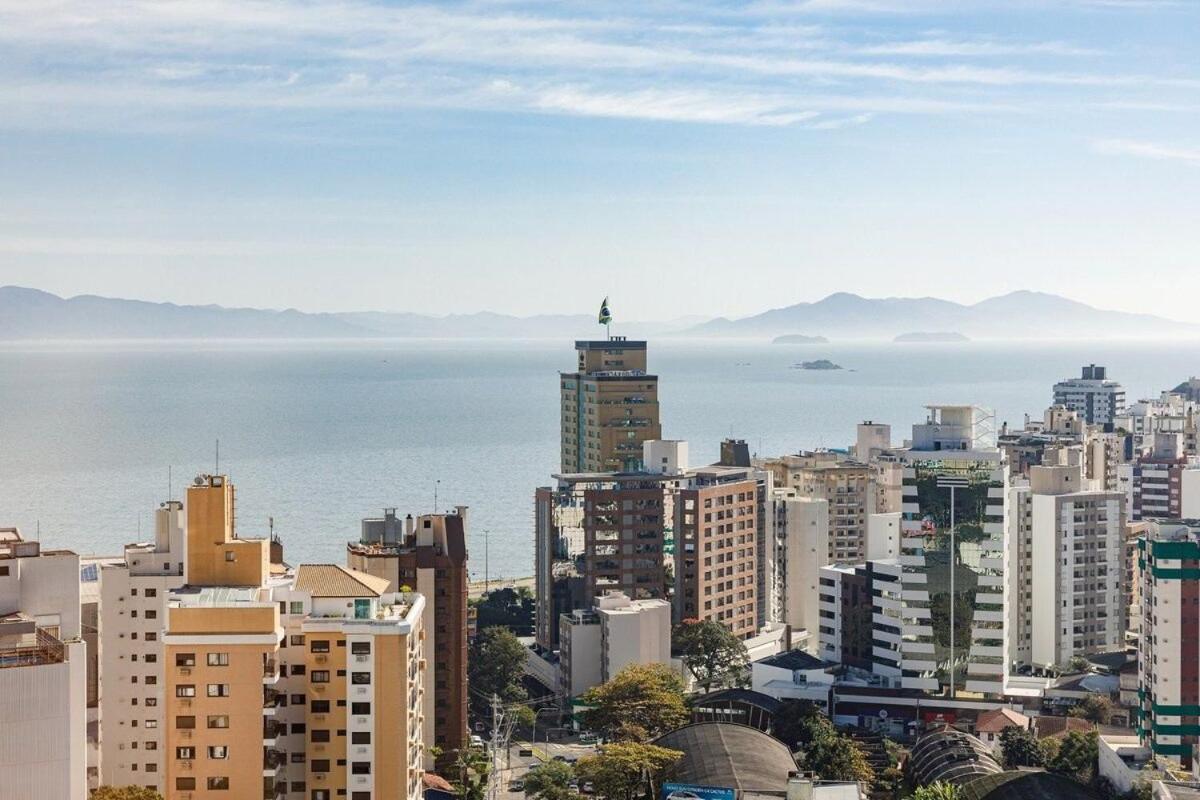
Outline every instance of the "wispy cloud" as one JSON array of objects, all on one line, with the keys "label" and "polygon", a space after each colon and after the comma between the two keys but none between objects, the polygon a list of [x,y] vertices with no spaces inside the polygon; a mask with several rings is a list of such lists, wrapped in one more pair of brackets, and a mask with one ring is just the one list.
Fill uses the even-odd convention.
[{"label": "wispy cloud", "polygon": [[[0,93],[8,104],[7,124],[53,124],[124,104],[131,109],[398,109],[428,107],[743,125],[826,125],[832,112],[851,110],[869,119],[901,105],[943,113],[959,108],[1003,111],[1055,90],[1128,91],[1137,96],[1095,99],[1164,104],[1173,98],[1142,96],[1149,90],[1178,91],[1200,88],[1196,75],[1079,68],[1079,58],[1106,52],[1083,43],[1048,40],[1016,41],[965,35],[862,29],[862,15],[896,13],[919,16],[940,7],[929,0],[762,0],[735,17],[721,4],[620,6],[467,0],[436,5],[394,4],[364,0],[114,0],[99,4],[85,0],[0,1]],[[983,7],[983,0],[966,0],[954,6]]]},{"label": "wispy cloud", "polygon": [[1121,139],[1105,139],[1093,142],[1092,147],[1095,152],[1106,155],[1128,156],[1146,159],[1182,162],[1191,166],[1200,167],[1200,147],[1183,147],[1161,143]]}]

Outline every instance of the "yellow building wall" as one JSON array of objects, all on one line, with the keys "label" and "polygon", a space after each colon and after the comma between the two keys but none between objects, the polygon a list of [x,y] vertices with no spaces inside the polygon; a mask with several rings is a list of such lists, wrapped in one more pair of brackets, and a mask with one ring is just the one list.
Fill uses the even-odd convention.
[{"label": "yellow building wall", "polygon": [[[348,650],[344,634],[335,631],[305,633],[306,673],[309,680],[307,730],[307,787],[310,792],[314,789],[328,789],[331,797],[338,797],[337,789],[347,789],[348,734],[338,735],[338,731],[345,731],[348,711],[347,691],[348,677]],[[313,730],[329,730],[329,743],[312,742]],[[313,700],[329,702],[329,713],[315,714],[312,710]],[[312,648],[313,641],[329,641],[329,653],[313,653]],[[329,760],[329,772],[313,772],[315,760]],[[328,683],[313,682],[315,671],[326,671],[330,674]]]},{"label": "yellow building wall", "polygon": [[187,524],[187,583],[196,586],[261,586],[269,576],[269,542],[265,540],[240,540],[235,537],[235,488],[226,476],[205,476],[203,484],[189,487],[186,500]]},{"label": "yellow building wall", "polygon": [[[263,684],[263,662],[277,651],[277,647],[268,645],[233,645],[214,640],[210,645],[167,645],[165,671],[167,678],[165,697],[167,800],[262,798],[264,753],[263,737],[265,692]],[[208,697],[209,684],[228,686],[228,697]],[[228,666],[217,666],[208,664],[209,653],[227,654]],[[208,778],[228,778],[228,790],[209,789]],[[195,665],[191,667],[176,666],[179,654],[195,654]],[[210,717],[227,717],[229,728],[208,728]],[[227,747],[227,759],[210,758],[210,746]],[[195,717],[195,728],[178,728],[179,717]],[[183,686],[195,686],[195,697],[178,697],[178,689]],[[179,788],[178,778],[195,780],[195,789]],[[190,758],[180,758],[180,747],[194,748]]]}]

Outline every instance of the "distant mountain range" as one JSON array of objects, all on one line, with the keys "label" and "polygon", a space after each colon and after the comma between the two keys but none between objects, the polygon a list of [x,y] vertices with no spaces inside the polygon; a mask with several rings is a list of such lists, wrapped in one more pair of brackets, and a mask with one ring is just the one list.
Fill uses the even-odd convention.
[{"label": "distant mountain range", "polygon": [[1169,335],[1200,335],[1200,326],[1149,315],[1102,310],[1056,295],[1030,291],[1017,291],[969,305],[933,298],[867,298],[847,293],[835,293],[817,302],[801,303],[738,319],[717,318],[691,328],[686,333],[703,336],[743,337],[772,337],[794,333],[844,338],[889,338],[921,327],[955,331],[973,338],[1019,339],[1147,337]]},{"label": "distant mountain range", "polygon": [[[182,305],[84,295],[65,298],[33,288],[0,286],[0,340],[79,339],[310,338],[570,338],[602,335],[593,315],[542,315],[522,317],[486,312],[437,316],[405,312],[308,313],[293,309],[279,310]],[[1056,295],[1020,291],[968,305],[932,298],[866,298],[841,292],[812,303],[801,303],[739,319],[690,317],[658,322],[618,322],[618,332],[632,337],[659,336],[766,338],[795,334],[846,339],[889,339],[915,329],[955,330],[973,338],[1118,338],[1200,334],[1200,327],[1149,315],[1100,310]]]}]

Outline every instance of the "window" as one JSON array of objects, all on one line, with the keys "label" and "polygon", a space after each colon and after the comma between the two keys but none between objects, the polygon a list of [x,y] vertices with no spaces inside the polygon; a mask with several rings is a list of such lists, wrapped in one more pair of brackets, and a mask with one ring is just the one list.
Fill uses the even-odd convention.
[{"label": "window", "polygon": [[207,778],[207,788],[210,790],[229,790],[229,777],[223,777],[213,776]]},{"label": "window", "polygon": [[0,577],[6,577],[10,575],[10,566],[0,566]]},{"label": "window", "polygon": [[157,619],[157,611],[152,609],[144,611],[144,617],[147,619]]},{"label": "window", "polygon": [[368,775],[371,771],[371,763],[368,761],[354,761],[351,766],[351,773],[357,775]]},{"label": "window", "polygon": [[306,723],[291,723],[291,734],[302,734],[306,732]]},{"label": "window", "polygon": [[352,678],[351,682],[355,685],[367,685],[371,683],[371,673],[369,672],[357,671],[352,673],[351,678]]},{"label": "window", "polygon": [[330,761],[327,759],[315,759],[310,762],[311,771],[315,773],[328,773],[330,770]]},{"label": "window", "polygon": [[195,758],[195,747],[176,747],[176,759],[190,760]]},{"label": "window", "polygon": [[369,655],[371,652],[371,643],[368,641],[351,642],[351,653],[355,655]]},{"label": "window", "polygon": [[133,618],[137,618],[138,616],[138,611],[135,609],[130,611],[130,617]]},{"label": "window", "polygon": [[157,685],[157,677],[153,675],[146,675],[143,682],[147,685]]},{"label": "window", "polygon": [[314,683],[328,683],[330,679],[330,672],[327,670],[314,670],[311,674],[311,681]]},{"label": "window", "polygon": [[144,592],[144,596],[148,598],[152,598],[157,596],[157,590],[154,588],[146,588]]},{"label": "window", "polygon": [[175,696],[182,698],[191,698],[196,696],[196,689],[195,685],[185,684],[176,686]]},{"label": "window", "polygon": [[310,643],[310,651],[314,653],[326,653],[330,652],[330,645],[329,640],[312,640]]},{"label": "window", "polygon": [[355,702],[351,704],[351,713],[355,715],[369,715],[371,712],[371,706],[370,702]]},{"label": "window", "polygon": [[304,605],[302,601],[290,601],[290,609],[289,613],[297,615],[304,613]]},{"label": "window", "polygon": [[305,636],[294,634],[290,636],[290,645],[295,646],[300,646],[304,645],[305,641]]},{"label": "window", "polygon": [[317,743],[323,743],[330,742],[331,739],[329,730],[325,729],[315,729],[310,732],[310,741]]},{"label": "window", "polygon": [[207,684],[207,697],[228,697],[230,694],[230,684]]},{"label": "window", "polygon": [[157,654],[146,654],[144,657],[144,661],[148,663],[157,663]]},{"label": "window", "polygon": [[178,667],[191,667],[195,666],[195,653],[177,653],[175,659],[175,665]]},{"label": "window", "polygon": [[228,758],[228,750],[227,746],[219,745],[221,746],[208,746],[208,757],[211,759],[223,760]]},{"label": "window", "polygon": [[152,707],[157,705],[157,699],[153,697],[149,697],[144,699],[144,705]]},{"label": "window", "polygon": [[157,763],[146,763],[144,766],[144,772],[157,772]]},{"label": "window", "polygon": [[145,641],[157,641],[158,635],[156,632],[145,632]]},{"label": "window", "polygon": [[138,589],[135,587],[130,589],[130,595],[131,597],[139,595],[138,594]]},{"label": "window", "polygon": [[229,666],[229,654],[226,652],[211,652],[207,654],[207,666]]},{"label": "window", "polygon": [[369,619],[371,611],[371,601],[367,598],[356,598],[354,601],[354,619]]},{"label": "window", "polygon": [[177,777],[175,781],[175,786],[176,790],[186,790],[188,791],[196,789],[196,779],[193,777]]},{"label": "window", "polygon": [[[144,728],[158,728],[157,720],[153,719],[145,720]],[[137,719],[132,722],[132,727],[137,727]]]},{"label": "window", "polygon": [[306,702],[306,696],[303,694],[290,694],[290,701],[291,705],[304,705]]},{"label": "window", "polygon": [[291,665],[291,674],[294,676],[300,675],[304,675],[306,671],[306,666],[302,664],[296,665]]},{"label": "window", "polygon": [[371,735],[369,731],[356,731],[351,733],[351,740],[352,744],[361,745],[371,744]]},{"label": "window", "polygon": [[207,718],[207,727],[210,729],[224,729],[229,727],[229,717],[226,715],[209,715]]},{"label": "window", "polygon": [[195,716],[176,716],[176,729],[194,729],[196,726],[196,720]]},{"label": "window", "polygon": [[330,709],[330,701],[326,700],[314,700],[310,705],[310,713],[321,714],[329,713]]},{"label": "window", "polygon": [[[158,741],[146,741],[144,744],[144,749],[149,750],[158,750]],[[136,745],[136,741],[134,744]]]},{"label": "window", "polygon": [[224,557],[226,562],[231,563],[235,561],[235,555],[234,551],[225,551]]},{"label": "window", "polygon": [[328,790],[314,789],[311,795],[311,800],[330,800],[330,794]]}]

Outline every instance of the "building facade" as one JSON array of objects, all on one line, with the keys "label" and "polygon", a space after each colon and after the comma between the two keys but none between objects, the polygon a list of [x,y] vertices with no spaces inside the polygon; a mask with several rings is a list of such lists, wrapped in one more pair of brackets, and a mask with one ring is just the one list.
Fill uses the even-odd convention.
[{"label": "building facade", "polygon": [[1089,424],[1112,425],[1115,418],[1123,413],[1125,408],[1125,392],[1118,382],[1107,379],[1106,368],[1095,364],[1082,367],[1080,378],[1067,379],[1054,385],[1053,402],[1077,413]]},{"label": "building facade", "polygon": [[562,615],[560,621],[559,690],[569,697],[575,697],[590,688],[608,681],[627,666],[639,664],[657,664],[670,665],[672,619],[670,603],[661,599],[632,600],[620,592],[594,598],[593,608]]},{"label": "building facade", "polygon": [[84,800],[87,796],[87,655],[81,629],[79,557],[71,551],[42,549],[37,541],[24,541],[15,528],[0,529],[0,797],[54,800]]},{"label": "building facade", "polygon": [[383,517],[363,520],[360,541],[347,544],[347,565],[353,569],[386,579],[388,592],[398,592],[407,587],[425,597],[425,651],[432,656],[431,680],[425,695],[425,739],[451,758],[465,746],[467,734],[467,664],[468,638],[467,623],[468,597],[467,508],[463,506],[448,514],[432,514],[400,520],[393,509],[385,509]]},{"label": "building facade", "polygon": [[642,469],[643,441],[662,439],[657,391],[658,377],[647,372],[647,343],[615,337],[598,341],[577,341],[578,369],[574,372],[560,374],[561,404],[561,472],[566,473],[601,472],[632,472]]}]

